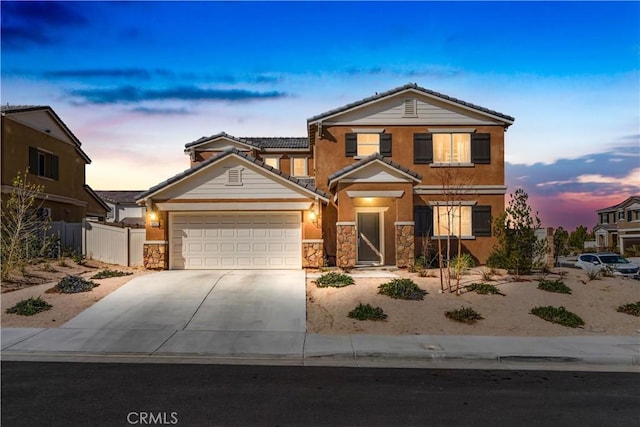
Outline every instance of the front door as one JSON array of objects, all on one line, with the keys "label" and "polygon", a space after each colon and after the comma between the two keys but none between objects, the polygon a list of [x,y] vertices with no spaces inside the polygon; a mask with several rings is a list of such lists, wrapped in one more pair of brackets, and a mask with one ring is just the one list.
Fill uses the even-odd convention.
[{"label": "front door", "polygon": [[358,253],[357,262],[363,264],[382,263],[380,240],[380,212],[359,212],[357,215],[357,225],[358,233],[357,237]]}]

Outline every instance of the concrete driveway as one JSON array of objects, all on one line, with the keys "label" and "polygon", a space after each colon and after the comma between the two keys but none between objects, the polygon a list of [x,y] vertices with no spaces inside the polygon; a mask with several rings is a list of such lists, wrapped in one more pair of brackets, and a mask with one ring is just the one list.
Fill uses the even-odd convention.
[{"label": "concrete driveway", "polygon": [[92,329],[225,331],[230,332],[250,331],[259,332],[306,332],[306,320],[305,272],[301,270],[249,270],[245,271],[231,270],[209,270],[205,271],[165,271],[137,277],[63,325],[62,328]]}]

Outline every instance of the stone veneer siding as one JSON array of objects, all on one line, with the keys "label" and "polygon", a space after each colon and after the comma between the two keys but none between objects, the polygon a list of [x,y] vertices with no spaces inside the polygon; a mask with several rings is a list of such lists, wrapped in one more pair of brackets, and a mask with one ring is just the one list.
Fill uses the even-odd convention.
[{"label": "stone veneer siding", "polygon": [[414,239],[414,222],[399,222],[395,224],[395,241],[396,263],[396,267],[407,267],[414,264],[414,250],[415,246]]},{"label": "stone veneer siding", "polygon": [[336,226],[337,246],[336,251],[336,261],[337,267],[344,268],[353,268],[356,264],[356,236],[355,223],[337,223]]},{"label": "stone veneer siding", "polygon": [[304,241],[303,239],[302,246],[303,253],[302,260],[302,268],[316,268],[323,267],[324,263],[324,255],[323,253],[324,249],[323,240],[314,240]]},{"label": "stone veneer siding", "polygon": [[167,246],[169,245],[166,243],[144,243],[143,248],[143,261],[145,269],[156,270],[164,270],[168,269]]}]

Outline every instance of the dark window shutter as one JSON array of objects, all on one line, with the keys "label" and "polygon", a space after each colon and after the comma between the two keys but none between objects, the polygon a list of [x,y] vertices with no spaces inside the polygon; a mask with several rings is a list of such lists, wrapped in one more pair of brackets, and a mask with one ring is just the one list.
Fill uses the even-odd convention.
[{"label": "dark window shutter", "polygon": [[414,134],[414,164],[429,164],[433,162],[433,142],[431,133],[420,133],[418,134]]},{"label": "dark window shutter", "polygon": [[472,206],[472,234],[477,237],[491,237],[491,206]]},{"label": "dark window shutter", "polygon": [[357,155],[357,134],[353,133],[347,133],[345,136],[345,156],[348,157],[353,157]]},{"label": "dark window shutter", "polygon": [[51,157],[51,161],[50,178],[57,180],[59,179],[59,160],[58,156],[52,155]]},{"label": "dark window shutter", "polygon": [[491,141],[489,133],[472,133],[471,136],[471,159],[472,163],[485,164],[490,164],[491,160]]},{"label": "dark window shutter", "polygon": [[391,157],[392,155],[392,135],[387,133],[382,133],[384,134],[380,134],[380,154],[385,157]]},{"label": "dark window shutter", "polygon": [[414,206],[414,236],[433,236],[433,210],[428,206]]},{"label": "dark window shutter", "polygon": [[29,147],[29,172],[33,174],[37,174],[38,172],[38,154],[37,150],[33,147]]}]

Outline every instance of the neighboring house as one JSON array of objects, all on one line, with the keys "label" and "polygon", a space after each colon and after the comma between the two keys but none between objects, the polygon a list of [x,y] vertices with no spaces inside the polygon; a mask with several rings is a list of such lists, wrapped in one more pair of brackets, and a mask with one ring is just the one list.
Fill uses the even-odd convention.
[{"label": "neighboring house", "polygon": [[104,220],[109,209],[104,203],[85,182],[85,166],[92,162],[81,147],[81,143],[50,106],[10,106],[1,106],[2,128],[2,164],[1,180],[3,201],[12,192],[12,179],[29,168],[28,180],[32,183],[44,186],[44,190],[40,197],[44,200],[42,206],[44,215],[49,215],[52,221],[63,221],[67,223],[80,223],[86,216]]},{"label": "neighboring house", "polygon": [[119,223],[126,225],[145,226],[145,207],[136,204],[135,199],[143,191],[100,191],[96,190],[95,192],[105,203],[110,209],[106,217],[106,222]]},{"label": "neighboring house", "polygon": [[[515,121],[512,117],[410,84],[344,106],[310,118],[307,122],[308,136],[299,138],[239,138],[221,133],[186,144],[185,149],[191,160],[191,168],[140,194],[137,202],[147,206],[147,240],[144,257],[146,268],[286,268],[317,267],[326,262],[347,268],[359,265],[394,265],[405,268],[422,252],[423,241],[432,243],[449,235],[461,236],[463,249],[483,264],[496,240],[491,234],[491,218],[503,212],[506,189],[504,178],[504,132]],[[447,181],[448,190],[443,192],[443,181]]]},{"label": "neighboring house", "polygon": [[633,196],[628,198],[619,204],[595,211],[598,215],[598,224],[593,228],[598,250],[618,250],[621,254],[628,248],[634,245],[640,245],[640,196]]}]

